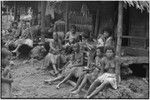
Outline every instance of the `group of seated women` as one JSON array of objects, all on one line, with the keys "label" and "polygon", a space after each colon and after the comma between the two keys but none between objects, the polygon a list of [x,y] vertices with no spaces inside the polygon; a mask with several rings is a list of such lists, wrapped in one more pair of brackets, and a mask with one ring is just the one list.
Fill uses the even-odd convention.
[{"label": "group of seated women", "polygon": [[[110,85],[111,86],[115,89],[117,89],[118,84],[120,81],[120,76],[119,61],[118,57],[115,56],[114,42],[109,31],[105,30],[104,30],[102,35],[98,37],[99,38],[95,41],[97,45],[91,44],[90,45],[90,41],[85,37],[87,36],[82,36],[82,40],[78,40],[78,36],[76,33],[76,27],[72,26],[70,31],[66,34],[64,41],[65,39],[65,43],[66,44],[62,45],[62,41],[59,40],[57,32],[53,32],[53,39],[48,39],[50,48],[49,52],[46,57],[45,56],[44,62],[42,67],[48,67],[51,62],[52,66],[52,67],[54,71],[54,72],[57,76],[56,78],[52,79],[45,80],[46,83],[52,84],[57,81],[62,80],[55,86],[58,90],[64,82],[65,83],[72,78],[72,76],[76,77],[78,79],[76,85],[71,91],[72,94],[77,94],[88,84],[86,83],[90,83],[90,86],[85,96],[85,98],[90,98],[92,97],[100,91],[106,86]],[[70,55],[66,56],[66,54],[62,53],[62,50],[70,50],[70,46],[72,51],[71,51]],[[62,59],[65,64],[62,68],[61,68],[59,64]]]}]

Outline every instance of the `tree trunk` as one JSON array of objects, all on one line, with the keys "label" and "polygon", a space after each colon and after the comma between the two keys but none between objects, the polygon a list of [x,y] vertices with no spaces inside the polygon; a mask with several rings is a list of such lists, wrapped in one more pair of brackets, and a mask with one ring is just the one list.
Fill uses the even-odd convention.
[{"label": "tree trunk", "polygon": [[100,12],[98,8],[96,14],[96,15],[95,28],[95,36],[97,37],[98,32],[99,20],[99,16]]},{"label": "tree trunk", "polygon": [[46,5],[46,1],[42,1],[41,4],[41,41],[44,42],[45,40],[45,35],[44,37],[45,29],[45,17]]},{"label": "tree trunk", "polygon": [[65,23],[66,21],[65,26],[65,34],[68,30],[69,26],[68,14],[69,15],[68,2],[66,0],[66,8],[65,19]]},{"label": "tree trunk", "polygon": [[119,1],[118,12],[118,17],[117,30],[117,41],[116,54],[117,56],[121,56],[121,48],[122,40],[121,35],[122,37],[122,33],[123,27],[122,29],[123,23],[123,5],[121,1]]}]

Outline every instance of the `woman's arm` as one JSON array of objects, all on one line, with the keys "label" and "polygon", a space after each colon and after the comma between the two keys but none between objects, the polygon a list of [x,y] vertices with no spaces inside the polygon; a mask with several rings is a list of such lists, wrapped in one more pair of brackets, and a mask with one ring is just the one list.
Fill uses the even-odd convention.
[{"label": "woman's arm", "polygon": [[55,51],[57,50],[53,47],[52,42],[54,41],[50,41],[49,45],[51,50]]},{"label": "woman's arm", "polygon": [[69,33],[67,32],[65,36],[65,40],[67,40],[69,37]]}]

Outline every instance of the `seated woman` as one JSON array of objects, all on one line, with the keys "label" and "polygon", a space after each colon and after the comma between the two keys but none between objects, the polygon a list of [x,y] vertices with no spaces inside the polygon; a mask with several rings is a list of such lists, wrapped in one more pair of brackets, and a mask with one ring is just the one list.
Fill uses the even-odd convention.
[{"label": "seated woman", "polygon": [[[63,79],[69,74],[70,74],[70,73],[73,68],[73,66],[77,65],[75,66],[79,65],[83,65],[83,61],[82,63],[83,59],[83,55],[80,51],[79,53],[79,48],[80,48],[79,44],[74,44],[73,47],[74,52],[71,54],[69,58],[71,58],[68,60],[70,61],[66,63],[63,68],[61,75],[53,79],[47,80],[45,80],[45,82],[51,84],[56,81]],[[79,62],[77,63],[78,60],[76,60],[80,57],[81,55],[81,58],[79,60],[81,60],[80,64]]]},{"label": "seated woman", "polygon": [[69,32],[66,33],[65,37],[65,41],[70,42],[74,39],[76,41],[78,37],[78,34],[76,32],[76,26],[74,25],[72,25]]},{"label": "seated woman", "polygon": [[95,95],[105,87],[103,86],[107,86],[109,84],[115,89],[117,89],[117,86],[120,80],[119,79],[120,76],[119,75],[120,72],[118,64],[119,64],[119,59],[115,57],[114,50],[115,49],[111,47],[107,47],[105,51],[106,57],[103,58],[101,62],[102,66],[101,65],[102,70],[101,68],[101,73],[98,77],[92,84],[88,90],[87,94],[85,96],[86,98],[90,98]]},{"label": "seated woman", "polygon": [[85,86],[88,81],[89,81],[91,85],[93,81],[97,78],[101,68],[101,66],[100,62],[103,56],[103,52],[102,48],[97,48],[96,52],[95,63],[94,65],[94,63],[90,65],[90,68],[85,69],[89,72],[86,74],[85,74],[83,79],[81,81],[79,77],[77,84],[78,83],[72,90],[73,92],[71,93],[75,94],[79,93],[84,86]]},{"label": "seated woman", "polygon": [[110,30],[111,29],[104,29],[103,32],[103,34],[99,34],[97,41],[97,47],[103,47],[110,46],[114,47],[114,41],[112,35],[111,37],[112,34]]},{"label": "seated woman", "polygon": [[69,73],[72,68],[72,65],[74,61],[74,60],[73,56],[75,55],[70,55],[70,59],[69,60],[64,66],[62,70],[62,73],[60,75],[53,79],[46,80],[43,82],[48,83],[51,85],[52,83],[65,78]]},{"label": "seated woman", "polygon": [[58,59],[60,56],[61,45],[61,41],[59,40],[58,35],[55,31],[53,34],[53,39],[49,39],[49,41],[50,45],[49,43],[50,48],[49,52],[45,58],[44,60],[43,67],[46,68],[48,67],[50,63],[52,63],[52,67],[54,71],[54,74],[58,74],[58,70],[56,66],[57,64]]},{"label": "seated woman", "polygon": [[72,67],[69,73],[69,75],[68,73],[64,80],[63,80],[55,87],[60,88],[60,85],[64,83],[69,80],[72,76],[78,77],[82,75],[83,73],[83,67],[86,66],[86,61],[85,63],[84,56],[85,56],[83,52],[82,51],[83,48],[81,47],[80,46],[77,42],[74,47],[75,54],[74,55],[74,62],[73,62],[71,67]]}]

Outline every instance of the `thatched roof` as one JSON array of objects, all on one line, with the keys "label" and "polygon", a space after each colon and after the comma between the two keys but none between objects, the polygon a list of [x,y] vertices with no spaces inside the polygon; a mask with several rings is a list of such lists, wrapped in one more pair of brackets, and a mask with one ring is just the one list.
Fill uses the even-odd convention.
[{"label": "thatched roof", "polygon": [[137,7],[135,8],[142,10],[140,11],[147,10],[149,12],[150,12],[149,9],[149,1],[130,1],[124,0],[124,3],[129,5],[130,6]]}]

